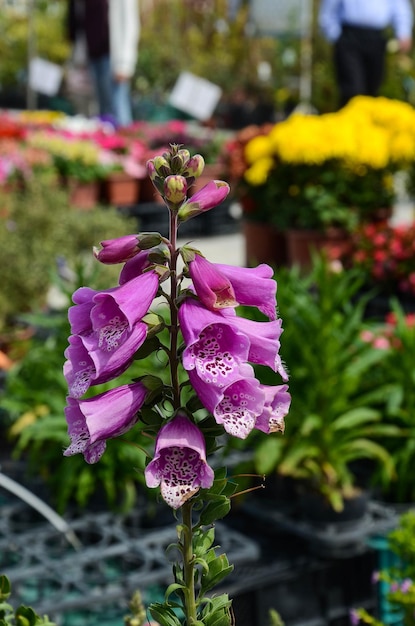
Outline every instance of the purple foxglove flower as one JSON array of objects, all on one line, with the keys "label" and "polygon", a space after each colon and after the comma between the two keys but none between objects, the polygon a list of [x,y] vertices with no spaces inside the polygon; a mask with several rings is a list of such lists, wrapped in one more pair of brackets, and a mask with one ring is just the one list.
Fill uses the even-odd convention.
[{"label": "purple foxglove flower", "polygon": [[288,380],[288,375],[282,363],[279,353],[280,344],[279,339],[283,331],[281,319],[268,322],[258,322],[236,316],[234,309],[227,309],[220,314],[228,320],[231,325],[248,338],[250,343],[250,347],[248,357],[248,361],[257,364],[266,365],[280,374],[284,381]]},{"label": "purple foxglove flower", "polygon": [[78,400],[68,397],[65,412],[71,444],[64,452],[64,456],[71,456],[78,453],[82,453],[87,463],[95,463],[100,459],[106,448],[106,439],[114,438],[127,432],[138,420],[138,413],[145,400],[147,389],[142,383],[138,382],[119,387],[85,400]]},{"label": "purple foxglove flower", "polygon": [[174,509],[179,508],[201,488],[208,488],[212,486],[214,478],[214,473],[207,463],[205,444],[203,436],[199,429],[185,416],[179,414],[161,428],[156,439],[155,454],[153,459],[147,466],[145,470],[146,485],[151,488],[161,485],[161,495],[168,505]]},{"label": "purple foxglove flower", "polygon": [[281,385],[279,386],[260,386],[265,394],[265,401],[263,411],[258,417],[256,421],[255,428],[268,434],[274,432],[279,432],[283,433],[285,429],[284,418],[288,413],[291,401],[291,397],[288,391],[288,385]]},{"label": "purple foxglove flower", "polygon": [[159,280],[155,272],[149,271],[118,287],[99,292],[85,288],[81,288],[75,292],[73,299],[77,304],[69,309],[68,315],[71,326],[72,334],[89,335],[94,332],[97,345],[101,350],[113,351],[119,347],[121,341],[126,339],[128,332],[131,333],[134,326],[147,312],[154,298],[158,288]]},{"label": "purple foxglove flower", "polygon": [[204,306],[211,310],[237,306],[239,304],[235,298],[234,290],[230,281],[217,267],[199,254],[195,254],[194,260],[189,263],[189,272],[197,295]]},{"label": "purple foxglove flower", "polygon": [[107,382],[115,378],[125,371],[133,361],[135,353],[143,343],[147,334],[147,327],[145,323],[137,322],[130,332],[126,329],[119,339],[119,349],[111,351],[105,350],[98,347],[96,338],[94,334],[83,337],[78,335],[69,337],[69,346],[65,352],[65,356],[68,360],[64,364],[64,373],[69,389],[69,395],[75,398],[80,398],[87,391],[90,386]]},{"label": "purple foxglove flower", "polygon": [[[215,334],[217,325],[230,326],[235,332],[237,336],[227,333],[227,337],[234,337],[232,344],[222,346],[240,363],[245,360],[258,364],[266,365],[279,372],[284,381],[289,378],[282,365],[279,353],[280,344],[279,339],[282,332],[282,323],[281,319],[269,322],[257,322],[238,317],[233,309],[225,309],[220,312],[214,312],[204,308],[201,304],[192,299],[186,299],[179,309],[179,319],[184,340],[187,345],[183,357],[183,362],[185,369],[189,369],[188,357],[195,349],[199,350],[199,346],[193,346],[200,341],[201,333]],[[250,343],[247,357],[243,356],[245,354],[246,340]],[[205,358],[203,351],[201,357]],[[208,330],[210,325],[213,330]]]},{"label": "purple foxglove flower", "polygon": [[217,270],[223,274],[230,282],[235,293],[235,297],[239,304],[256,307],[271,320],[276,320],[276,299],[277,283],[273,278],[273,269],[264,263],[254,268],[247,268],[221,264],[214,264]]},{"label": "purple foxglove flower", "polygon": [[239,333],[237,328],[233,328],[219,314],[209,311],[195,301],[189,299],[184,302],[179,310],[179,319],[182,332],[186,345],[183,355],[183,366],[187,371],[195,370],[202,381],[213,384],[221,389],[240,377],[240,364],[247,361],[249,350],[249,341],[243,334]]},{"label": "purple foxglove flower", "polygon": [[115,264],[124,262],[133,257],[140,251],[139,242],[139,236],[134,234],[120,237],[115,239],[105,240],[101,242],[102,249],[100,250],[94,247],[94,254],[98,261],[105,264]]},{"label": "purple foxglove flower", "polygon": [[195,258],[189,264],[189,271],[196,293],[203,304],[212,310],[220,308],[233,307],[239,304],[257,307],[262,312],[272,320],[276,320],[276,298],[277,282],[272,279],[273,271],[270,266],[263,264],[255,268],[244,268],[221,264],[211,263],[200,255],[195,253]]},{"label": "purple foxglove flower", "polygon": [[209,210],[221,203],[227,196],[229,194],[230,188],[227,182],[216,180],[212,180],[199,191],[194,194],[189,201],[185,202],[180,208],[178,214],[179,222],[183,222]]}]

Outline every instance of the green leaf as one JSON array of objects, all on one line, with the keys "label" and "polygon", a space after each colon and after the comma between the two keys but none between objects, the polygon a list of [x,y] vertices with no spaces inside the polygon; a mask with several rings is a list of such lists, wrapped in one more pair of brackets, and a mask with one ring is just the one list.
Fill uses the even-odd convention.
[{"label": "green leaf", "polygon": [[11,585],[9,580],[7,576],[1,574],[0,579],[0,600],[4,601],[5,600],[10,596],[11,592]]},{"label": "green leaf", "polygon": [[176,615],[173,610],[164,604],[160,603],[152,603],[148,608],[150,613],[154,620],[160,624],[160,626],[181,626],[180,621]]},{"label": "green leaf", "polygon": [[268,474],[276,467],[281,457],[284,444],[283,438],[272,437],[270,436],[257,447],[255,454],[255,466],[257,471],[261,474]]},{"label": "green leaf", "polygon": [[209,590],[215,587],[222,580],[233,571],[233,566],[230,566],[226,554],[216,556],[213,549],[208,553],[207,558],[209,567],[208,571],[202,574],[201,583],[201,593],[204,594]]},{"label": "green leaf", "polygon": [[229,499],[225,496],[221,496],[214,500],[208,503],[201,513],[200,518],[200,523],[203,525],[209,525],[216,521],[216,520],[221,519],[226,516],[229,512],[231,508],[231,504]]},{"label": "green leaf", "polygon": [[200,557],[204,556],[211,547],[214,541],[215,537],[215,531],[213,527],[207,530],[199,529],[194,533],[193,542],[193,550],[196,557]]},{"label": "green leaf", "polygon": [[353,409],[338,417],[332,424],[333,431],[337,431],[343,429],[352,429],[366,423],[378,420],[380,417],[379,411],[376,410],[369,407],[363,407],[359,408]]}]

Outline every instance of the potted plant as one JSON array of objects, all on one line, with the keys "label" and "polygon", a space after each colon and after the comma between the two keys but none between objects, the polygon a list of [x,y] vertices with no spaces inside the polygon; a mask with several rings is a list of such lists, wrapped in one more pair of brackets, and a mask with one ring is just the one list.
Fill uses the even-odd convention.
[{"label": "potted plant", "polygon": [[[392,174],[409,159],[415,148],[410,129],[414,119],[414,110],[407,105],[383,98],[370,98],[358,97],[337,113],[314,115],[295,113],[285,120],[272,126],[245,129],[241,142],[243,149],[230,164],[236,167],[236,179],[237,191],[243,202],[246,220],[264,223],[284,231],[289,235],[288,247],[296,262],[294,243],[312,234],[314,247],[321,248],[334,233],[338,247],[340,235],[352,233],[358,224],[376,219],[380,209],[382,216],[391,209],[395,195]],[[401,125],[395,122],[394,115],[400,112]]]},{"label": "potted plant", "polygon": [[389,502],[401,505],[415,502],[415,488],[412,476],[415,469],[415,431],[414,426],[415,404],[415,392],[413,383],[415,375],[415,366],[413,356],[415,352],[415,313],[406,313],[395,297],[391,302],[392,311],[388,314],[384,323],[378,327],[376,331],[366,333],[365,339],[384,354],[380,361],[378,367],[369,374],[373,384],[386,387],[387,392],[378,405],[388,421],[395,424],[405,436],[398,438],[392,437],[384,439],[384,444],[394,461],[395,471],[391,479],[377,475],[378,497]]},{"label": "potted plant", "polygon": [[283,359],[290,373],[290,387],[292,391],[292,404],[284,438],[261,441],[255,451],[256,471],[267,474],[274,471],[279,475],[293,478],[303,491],[298,503],[304,503],[304,494],[315,493],[331,515],[341,512],[344,506],[358,494],[361,486],[352,466],[358,461],[371,459],[388,479],[394,474],[392,458],[380,441],[380,437],[395,436],[401,431],[398,427],[384,422],[382,412],[376,402],[385,397],[386,387],[366,384],[369,372],[380,364],[385,354],[362,340],[364,301],[353,302],[353,297],[358,291],[361,280],[356,272],[333,273],[324,257],[314,257],[312,272],[306,277],[301,277],[298,268],[288,270],[279,276],[278,303],[285,319]]},{"label": "potted plant", "polygon": [[390,310],[390,300],[392,296],[398,299],[406,312],[415,311],[415,249],[414,245],[415,237],[415,224],[405,224],[395,225],[383,222],[362,225],[354,234],[351,252],[347,258],[340,258],[346,267],[354,266],[364,275],[367,288],[375,288],[378,293],[376,300],[379,310],[379,315],[383,319]]}]

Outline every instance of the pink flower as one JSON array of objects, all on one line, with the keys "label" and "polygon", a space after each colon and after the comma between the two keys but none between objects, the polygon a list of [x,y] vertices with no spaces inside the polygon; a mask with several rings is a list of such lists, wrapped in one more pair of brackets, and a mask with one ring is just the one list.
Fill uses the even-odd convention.
[{"label": "pink flower", "polygon": [[146,485],[151,488],[161,485],[161,495],[168,505],[174,509],[179,508],[201,488],[211,488],[214,478],[214,473],[207,463],[205,443],[203,436],[199,429],[184,414],[179,414],[159,430],[157,438],[154,458],[147,466],[145,470]]},{"label": "pink flower", "polygon": [[67,406],[65,412],[71,444],[64,452],[64,456],[70,456],[82,452],[86,461],[92,464],[97,462],[105,451],[107,439],[117,437],[128,431],[138,420],[138,413],[146,397],[147,389],[139,382],[113,389],[86,400],[76,400],[70,396],[67,400]]}]

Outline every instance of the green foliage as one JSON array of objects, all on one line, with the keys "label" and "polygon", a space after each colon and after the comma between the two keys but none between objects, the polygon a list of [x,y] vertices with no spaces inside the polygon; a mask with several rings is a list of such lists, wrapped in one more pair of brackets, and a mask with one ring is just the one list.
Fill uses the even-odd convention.
[{"label": "green foliage", "polygon": [[41,617],[31,608],[22,605],[15,609],[13,607],[8,601],[11,594],[11,585],[9,579],[4,575],[0,575],[0,626],[56,626],[56,624],[50,621],[48,617],[45,615]]},{"label": "green foliage", "polygon": [[[114,209],[100,207],[88,212],[82,212],[70,206],[66,190],[58,188],[56,184],[48,178],[39,175],[29,181],[27,189],[20,193],[2,194],[0,200],[8,218],[0,220],[0,264],[2,268],[2,287],[0,295],[0,329],[5,327],[19,314],[39,309],[45,305],[48,292],[57,261],[62,258],[71,266],[81,256],[87,254],[91,257],[92,246],[104,239],[120,236],[137,230],[137,223],[121,215]],[[108,282],[108,269],[105,274]]]},{"label": "green foliage", "polygon": [[[0,13],[0,54],[2,59],[7,59],[0,67],[0,87],[14,86],[18,83],[23,83],[22,79],[27,65],[28,30],[29,26],[28,16],[25,12],[3,7]],[[63,16],[66,9],[64,1],[42,3],[36,2],[37,9],[34,13],[34,36],[36,40],[36,49],[38,56],[59,64],[63,64],[69,55],[70,49],[64,35],[64,23]]]},{"label": "green foliage", "polygon": [[[142,472],[145,464],[145,452],[140,446],[144,447],[148,439],[141,438],[137,429],[124,435],[123,440],[108,440],[108,449],[98,465],[92,466],[86,464],[82,456],[64,457],[61,452],[69,444],[64,409],[66,403],[67,385],[62,372],[67,339],[70,332],[66,309],[51,315],[26,315],[25,320],[37,328],[37,333],[31,340],[25,355],[8,373],[0,400],[3,417],[10,424],[9,435],[15,456],[26,455],[29,474],[43,477],[50,491],[54,506],[63,513],[71,503],[81,508],[85,508],[93,497],[101,497],[107,505],[114,509],[126,511],[134,504],[143,482]],[[136,376],[152,371],[157,372],[162,366],[154,354],[137,365]],[[80,266],[77,285],[66,286],[69,307],[69,297],[74,287],[85,284],[95,285],[90,277],[86,279],[84,267]],[[100,391],[109,387],[102,385]],[[120,384],[120,378],[113,384]]]},{"label": "green foliage", "polygon": [[[363,317],[365,299],[357,297],[362,282],[357,272],[334,273],[324,258],[315,256],[310,274],[302,277],[296,268],[278,272],[278,302],[284,330],[280,353],[290,372],[290,390],[292,401],[284,436],[272,435],[260,441],[255,450],[256,469],[260,474],[272,471],[304,481],[327,498],[335,510],[341,510],[344,496],[352,495],[356,486],[350,463],[360,459],[372,459],[390,481],[394,470],[391,457],[381,443],[384,437],[403,434],[399,427],[384,422],[381,408],[375,404],[386,396],[385,382],[371,386],[367,381],[369,371],[379,367],[386,354],[361,340],[361,332],[366,326]],[[259,368],[257,374],[265,384],[277,384],[277,377],[266,368]]]},{"label": "green foliage", "polygon": [[415,326],[411,315],[406,316],[402,308],[397,301],[392,301],[394,324],[381,327],[379,336],[384,336],[388,346],[384,350],[384,357],[380,363],[377,371],[369,372],[374,384],[378,384],[379,380],[384,381],[387,386],[387,392],[383,400],[382,409],[386,417],[401,429],[404,436],[398,439],[392,437],[386,440],[385,444],[394,461],[396,472],[393,481],[385,481],[381,483],[384,494],[387,498],[400,503],[412,502],[415,498],[415,486],[412,477],[415,470],[415,363],[414,359],[415,349]]}]

